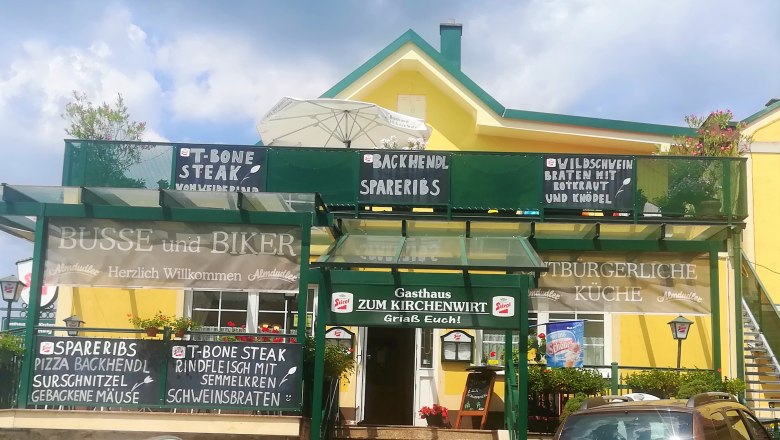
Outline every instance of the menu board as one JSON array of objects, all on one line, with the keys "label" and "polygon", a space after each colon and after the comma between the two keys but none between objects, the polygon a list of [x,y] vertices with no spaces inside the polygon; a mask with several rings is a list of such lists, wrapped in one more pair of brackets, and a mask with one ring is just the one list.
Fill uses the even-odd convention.
[{"label": "menu board", "polygon": [[126,405],[155,404],[159,403],[159,384],[161,361],[158,341],[146,340],[51,337],[39,336],[37,340],[30,398],[30,404],[86,402],[90,404],[111,405]]},{"label": "menu board", "polygon": [[457,415],[455,429],[460,429],[463,417],[475,416],[481,418],[479,429],[484,429],[487,418],[488,411],[495,381],[495,370],[485,370],[484,367],[476,367],[477,371],[470,372],[467,377],[460,409]]},{"label": "menu board", "polygon": [[166,404],[192,406],[249,407],[260,410],[298,407],[301,402],[300,382],[301,346],[297,344],[282,343],[250,344],[239,342],[205,342],[183,341],[171,347],[167,379]]},{"label": "menu board", "polygon": [[187,147],[179,147],[176,159],[174,188],[178,190],[207,191],[222,191],[261,192],[265,190],[266,160],[267,148],[253,147],[195,145]]},{"label": "menu board", "polygon": [[408,151],[390,151],[386,152],[366,152],[361,155],[359,197],[360,203],[402,205],[418,205],[447,204],[449,200],[450,155],[443,153],[436,153]]},{"label": "menu board", "polygon": [[563,156],[545,156],[543,176],[544,204],[546,208],[565,208],[624,211],[633,209],[633,194],[634,190],[633,173],[634,161],[631,157],[617,156],[580,156],[567,155]]}]

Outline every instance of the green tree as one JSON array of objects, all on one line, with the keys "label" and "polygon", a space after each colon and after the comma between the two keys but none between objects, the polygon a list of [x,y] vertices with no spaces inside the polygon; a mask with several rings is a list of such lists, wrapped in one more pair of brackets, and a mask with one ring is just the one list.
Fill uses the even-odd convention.
[{"label": "green tree", "polygon": [[[121,94],[117,94],[116,102],[112,105],[104,102],[96,107],[83,92],[73,91],[73,98],[66,106],[62,118],[68,122],[65,132],[70,137],[81,140],[102,141],[142,141],[147,123],[132,120],[127,107]],[[142,151],[150,147],[139,144],[110,142],[110,143],[91,142],[81,144],[87,157],[87,167],[84,171],[86,184],[92,186],[144,188],[145,180],[127,176],[127,172],[131,167],[140,163]]]}]

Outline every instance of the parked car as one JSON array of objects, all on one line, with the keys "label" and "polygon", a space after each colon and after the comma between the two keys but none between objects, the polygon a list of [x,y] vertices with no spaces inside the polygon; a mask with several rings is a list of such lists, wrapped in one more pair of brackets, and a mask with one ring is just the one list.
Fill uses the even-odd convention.
[{"label": "parked car", "polygon": [[695,395],[686,400],[672,399],[632,401],[618,396],[591,397],[586,400],[580,409],[567,417],[554,436],[554,440],[771,440],[772,438],[761,423],[749,409],[738,402],[734,396],[720,392],[709,392]]}]

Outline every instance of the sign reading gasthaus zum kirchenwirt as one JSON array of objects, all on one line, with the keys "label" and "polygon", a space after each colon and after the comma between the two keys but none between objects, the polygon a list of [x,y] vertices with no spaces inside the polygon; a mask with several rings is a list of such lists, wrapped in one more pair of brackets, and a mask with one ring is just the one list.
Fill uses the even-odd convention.
[{"label": "sign reading gasthaus zum kirchenwirt", "polygon": [[342,285],[333,286],[339,289],[331,294],[331,324],[338,325],[425,327],[489,328],[504,329],[517,328],[518,320],[515,308],[516,299],[513,290],[498,287],[484,288],[471,288],[471,294],[467,294],[465,287],[446,287],[417,285],[395,286]]}]

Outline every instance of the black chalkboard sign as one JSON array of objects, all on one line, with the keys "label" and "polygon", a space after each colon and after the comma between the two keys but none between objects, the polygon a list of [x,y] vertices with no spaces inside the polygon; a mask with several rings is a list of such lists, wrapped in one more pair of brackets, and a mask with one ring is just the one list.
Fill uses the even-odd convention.
[{"label": "black chalkboard sign", "polygon": [[266,163],[267,149],[260,147],[202,146],[196,145],[187,147],[181,147],[177,149],[174,189],[181,190],[206,191],[226,191],[261,192],[265,190]]},{"label": "black chalkboard sign", "polygon": [[294,409],[300,406],[301,400],[300,380],[301,368],[301,348],[300,344],[277,343],[208,342],[182,341],[171,346],[167,380],[166,403],[178,406],[210,406],[250,408],[264,410]]},{"label": "black chalkboard sign", "polygon": [[162,342],[153,340],[41,337],[37,339],[30,399],[31,404],[82,403],[100,405],[118,405],[129,406],[155,404],[159,403]]},{"label": "black chalkboard sign", "polygon": [[482,370],[469,373],[467,377],[460,409],[457,416],[455,428],[459,430],[463,416],[481,416],[481,420],[480,429],[484,429],[485,424],[495,381],[495,372],[488,370]]},{"label": "black chalkboard sign", "polygon": [[450,155],[445,153],[433,153],[418,151],[383,151],[381,152],[365,152],[361,155],[359,191],[359,202],[370,204],[409,205],[428,205],[447,204],[449,200],[450,172]]},{"label": "black chalkboard sign", "polygon": [[544,199],[544,206],[548,208],[609,210],[626,211],[633,209],[633,168],[635,163],[632,157],[618,156],[601,157],[589,156],[545,156],[544,161],[543,181]]}]

